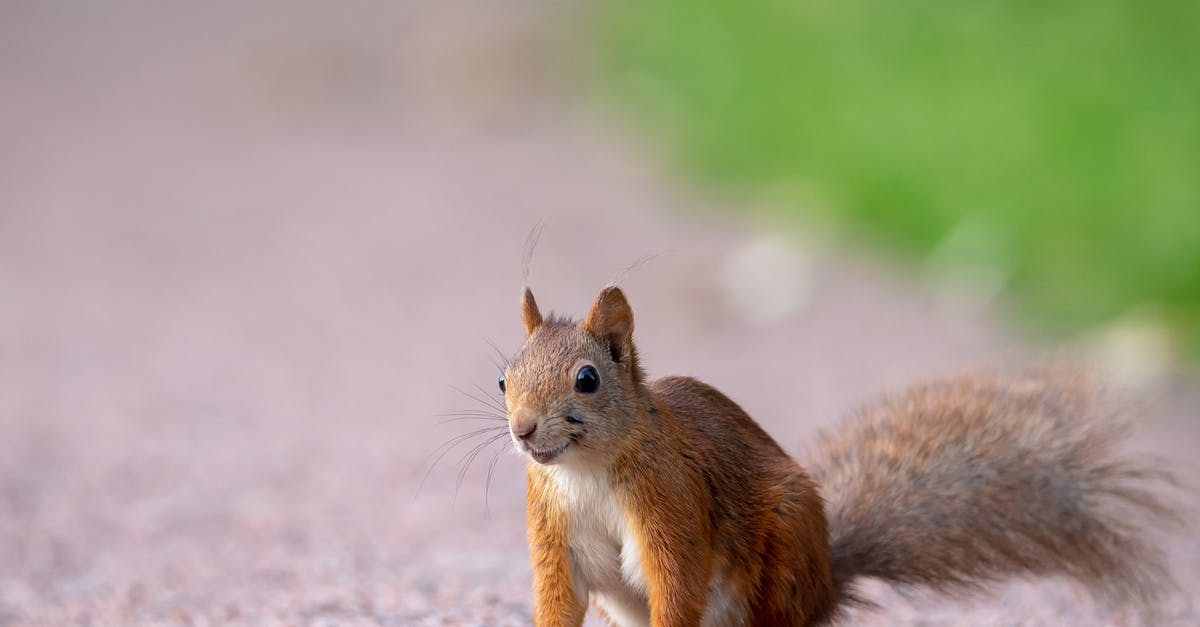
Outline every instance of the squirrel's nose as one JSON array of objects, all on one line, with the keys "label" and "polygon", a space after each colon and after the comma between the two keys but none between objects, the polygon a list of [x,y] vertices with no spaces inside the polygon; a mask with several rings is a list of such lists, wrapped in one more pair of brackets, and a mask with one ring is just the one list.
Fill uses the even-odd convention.
[{"label": "squirrel's nose", "polygon": [[537,429],[537,422],[533,422],[523,431],[519,431],[515,426],[513,430],[514,434],[521,440],[526,441],[533,437]]},{"label": "squirrel's nose", "polygon": [[514,436],[523,441],[526,441],[532,438],[537,429],[538,421],[538,417],[536,413],[525,408],[520,408],[513,413],[510,428]]}]

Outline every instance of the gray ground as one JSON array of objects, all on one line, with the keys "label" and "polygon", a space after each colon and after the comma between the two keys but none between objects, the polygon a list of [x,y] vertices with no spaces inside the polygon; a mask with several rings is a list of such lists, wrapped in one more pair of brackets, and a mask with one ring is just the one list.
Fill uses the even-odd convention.
[{"label": "gray ground", "polygon": [[[617,125],[568,97],[571,68],[560,61],[572,18],[552,3],[340,3],[323,9],[286,3],[213,3],[169,9],[150,3],[17,3],[0,7],[0,515],[0,624],[528,624],[531,603],[524,543],[522,463],[505,449],[486,488],[489,448],[455,486],[462,452],[450,454],[416,490],[432,450],[470,424],[438,424],[434,415],[477,405],[449,387],[493,389],[496,374],[485,337],[509,353],[519,345],[520,245],[533,223],[548,219],[532,280],[543,306],[581,314],[599,287],[640,256],[666,252],[624,280],[636,309],[640,345],[651,373],[700,375],[737,399],[783,443],[794,450],[856,401],[921,376],[971,365],[1011,362],[1043,354],[977,301],[847,249],[762,238],[771,225],[732,219],[714,200],[681,191]],[[1021,583],[965,603],[904,598],[880,589],[883,612],[854,614],[851,624],[1120,624],[1123,617],[1095,609],[1065,584]],[[1179,463],[1191,461],[1200,442],[1196,385],[1154,375],[1139,377],[1155,405],[1136,445]],[[1192,533],[1166,540],[1182,588],[1165,602],[1162,624],[1199,623],[1200,543]]]}]

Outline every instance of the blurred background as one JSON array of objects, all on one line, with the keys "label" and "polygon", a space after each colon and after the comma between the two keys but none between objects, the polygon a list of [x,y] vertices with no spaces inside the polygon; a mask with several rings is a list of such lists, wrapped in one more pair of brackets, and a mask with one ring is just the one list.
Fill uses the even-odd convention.
[{"label": "blurred background", "polygon": [[[0,9],[0,625],[247,624],[525,625],[531,620],[522,463],[505,442],[467,435],[484,424],[438,417],[494,401],[497,355],[520,347],[521,246],[530,229],[545,224],[530,280],[543,308],[581,315],[602,286],[620,275],[636,311],[639,345],[651,375],[695,374],[733,396],[804,464],[803,446],[858,403],[917,379],[967,368],[1067,358],[1095,365],[1145,421],[1133,445],[1196,481],[1200,423],[1200,85],[1200,8],[1182,0],[1064,2],[629,2],[214,2],[193,6],[120,0],[105,3],[10,1]],[[968,604],[871,590],[886,610],[852,614],[849,624],[1123,624],[1061,582],[1019,582]],[[1193,534],[1163,539],[1181,586],[1164,601],[1163,624],[1196,625],[1200,543]]]}]

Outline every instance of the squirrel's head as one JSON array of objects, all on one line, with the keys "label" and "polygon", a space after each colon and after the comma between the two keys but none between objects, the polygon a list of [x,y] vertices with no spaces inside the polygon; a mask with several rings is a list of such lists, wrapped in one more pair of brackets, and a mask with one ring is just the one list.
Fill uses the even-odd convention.
[{"label": "squirrel's head", "polygon": [[500,386],[504,394],[511,436],[517,448],[540,464],[549,464],[571,459],[603,463],[615,450],[629,430],[643,402],[643,378],[632,339],[633,329],[632,311],[621,289],[611,286],[602,290],[582,322],[556,318],[543,319],[531,292],[527,287],[523,292],[521,305],[527,337],[525,343],[501,375]]}]

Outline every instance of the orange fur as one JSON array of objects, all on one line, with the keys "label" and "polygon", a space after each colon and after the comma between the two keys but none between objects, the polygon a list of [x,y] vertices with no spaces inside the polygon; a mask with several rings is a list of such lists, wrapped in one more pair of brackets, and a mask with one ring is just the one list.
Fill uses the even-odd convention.
[{"label": "orange fur", "polygon": [[566,537],[569,522],[553,487],[547,483],[547,477],[536,469],[532,469],[527,473],[528,491],[527,517],[530,549],[534,575],[534,590],[538,603],[536,608],[535,623],[538,627],[582,624],[587,604],[578,597],[574,589],[568,563]]}]

